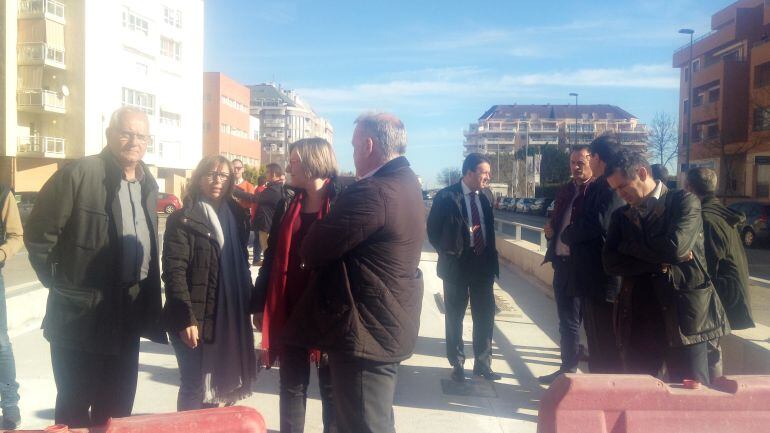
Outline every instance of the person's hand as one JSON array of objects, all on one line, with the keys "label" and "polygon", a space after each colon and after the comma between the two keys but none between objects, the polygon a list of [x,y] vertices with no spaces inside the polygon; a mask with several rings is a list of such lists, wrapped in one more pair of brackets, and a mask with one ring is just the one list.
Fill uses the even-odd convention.
[{"label": "person's hand", "polygon": [[260,332],[262,331],[263,313],[256,313],[258,314],[253,314],[253,316],[252,321],[255,329]]},{"label": "person's hand", "polygon": [[688,254],[686,262],[687,261],[692,261],[694,258],[693,251],[690,251]]},{"label": "person's hand", "polygon": [[181,339],[186,345],[192,349],[194,349],[197,347],[199,339],[199,335],[197,326],[193,325],[179,332],[179,335]]},{"label": "person's hand", "polygon": [[553,237],[554,233],[550,220],[549,219],[544,226],[544,232],[547,239],[551,239]]}]

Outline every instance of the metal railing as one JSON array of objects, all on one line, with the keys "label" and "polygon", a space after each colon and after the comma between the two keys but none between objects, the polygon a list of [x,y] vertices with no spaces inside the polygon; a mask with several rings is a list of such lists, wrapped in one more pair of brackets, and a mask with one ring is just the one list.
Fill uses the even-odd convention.
[{"label": "metal railing", "polygon": [[24,16],[35,16],[50,15],[59,18],[63,20],[65,16],[65,5],[59,1],[53,0],[19,0],[19,15]]},{"label": "metal railing", "polygon": [[40,89],[26,89],[17,91],[17,103],[19,108],[25,108],[30,107],[47,111],[62,113],[66,113],[66,97],[60,95],[53,91]]},{"label": "metal railing", "polygon": [[46,136],[19,136],[17,144],[17,153],[27,153],[42,154],[49,157],[64,157],[65,153],[65,138]]},{"label": "metal railing", "polygon": [[[545,229],[517,222],[499,219],[495,219],[495,231],[501,234],[508,235],[513,235],[515,241],[522,241],[531,243],[539,247],[538,251],[544,253],[547,248],[548,241],[545,236],[544,230]],[[531,232],[535,232],[539,234],[539,243],[535,243],[522,237],[522,233],[523,229]],[[513,233],[510,233],[511,229],[511,225],[513,228]]]},{"label": "metal railing", "polygon": [[64,49],[51,46],[45,43],[40,42],[38,43],[23,43],[19,44],[17,52],[17,59],[19,64],[47,64],[63,68],[65,67],[64,56]]}]

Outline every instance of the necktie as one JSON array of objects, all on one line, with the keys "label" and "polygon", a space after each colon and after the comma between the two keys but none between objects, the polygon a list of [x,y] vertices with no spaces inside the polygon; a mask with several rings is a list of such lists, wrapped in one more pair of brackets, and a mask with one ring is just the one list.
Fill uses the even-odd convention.
[{"label": "necktie", "polygon": [[484,250],[485,246],[479,212],[476,202],[476,192],[469,193],[471,213],[472,222],[472,226],[471,230],[474,242],[474,251],[476,255],[480,255]]}]

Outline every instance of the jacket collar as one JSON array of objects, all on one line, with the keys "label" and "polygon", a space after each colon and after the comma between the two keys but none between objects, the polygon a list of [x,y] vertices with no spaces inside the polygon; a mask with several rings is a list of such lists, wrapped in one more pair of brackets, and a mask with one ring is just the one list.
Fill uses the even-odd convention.
[{"label": "jacket collar", "polygon": [[[105,147],[98,156],[103,159],[106,169],[106,176],[108,184],[112,189],[117,189],[123,177],[123,170],[108,147]],[[147,191],[157,191],[158,187],[157,183],[149,171],[148,167],[143,161],[139,161],[137,170],[141,173],[137,180],[142,184],[143,192],[147,187]]]},{"label": "jacket collar", "polygon": [[371,177],[379,177],[388,175],[403,168],[411,166],[405,156],[400,156],[391,160],[378,169]]}]

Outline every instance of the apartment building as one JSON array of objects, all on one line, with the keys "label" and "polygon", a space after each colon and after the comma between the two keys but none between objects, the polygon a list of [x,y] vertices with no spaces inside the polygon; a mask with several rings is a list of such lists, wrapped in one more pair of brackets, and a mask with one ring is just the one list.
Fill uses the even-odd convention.
[{"label": "apartment building", "polygon": [[300,139],[314,137],[321,137],[333,144],[334,131],[330,122],[316,114],[308,103],[302,100],[294,91],[284,89],[273,83],[265,83],[248,86],[251,92],[250,110],[252,115],[260,119],[260,137],[262,145],[262,160],[263,164],[274,162],[285,165],[287,158],[286,153],[289,144]]},{"label": "apartment building", "polygon": [[261,159],[261,147],[258,138],[258,123],[249,113],[250,89],[220,72],[206,72],[204,76],[203,105],[203,151],[205,155],[219,154],[230,159],[241,159],[244,164],[259,168]]},{"label": "apartment building", "polygon": [[577,144],[587,145],[596,137],[604,133],[613,133],[617,135],[622,144],[642,148],[646,147],[647,135],[646,126],[640,123],[637,118],[619,107],[610,105],[522,105],[494,105],[464,132],[465,155],[474,152],[487,154],[510,153],[527,146],[556,145],[564,147]]},{"label": "apartment building", "polygon": [[[714,14],[711,19],[711,32],[695,37],[691,55],[689,41],[673,54],[673,66],[680,69],[680,146],[687,142],[688,134],[691,139],[690,166],[707,166],[719,172],[719,194],[729,198],[747,197],[770,201],[770,39],[770,0],[741,0],[730,5]],[[681,149],[679,158],[680,170],[686,170],[685,150]],[[688,113],[692,117],[688,125]]]},{"label": "apartment building", "polygon": [[148,114],[153,141],[149,144],[145,160],[158,177],[160,190],[181,194],[187,175],[202,155],[202,139],[199,128],[202,123],[202,101],[203,0],[128,0],[112,1],[90,0],[5,0],[1,7],[3,62],[0,67],[3,113],[0,131],[5,139],[0,148],[0,180],[13,185],[17,191],[38,190],[55,170],[70,160],[99,153],[106,144],[105,131],[113,111],[123,105],[137,106]]}]

